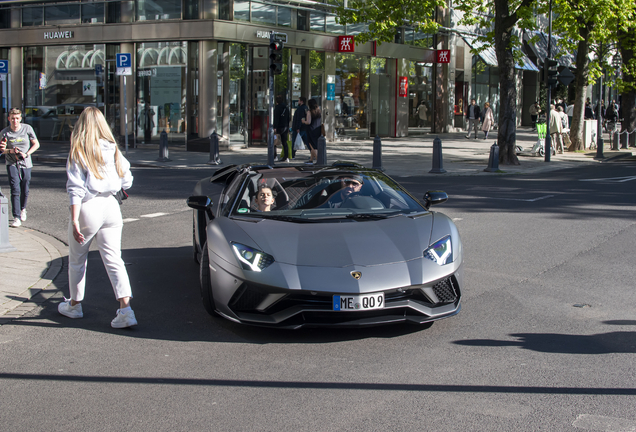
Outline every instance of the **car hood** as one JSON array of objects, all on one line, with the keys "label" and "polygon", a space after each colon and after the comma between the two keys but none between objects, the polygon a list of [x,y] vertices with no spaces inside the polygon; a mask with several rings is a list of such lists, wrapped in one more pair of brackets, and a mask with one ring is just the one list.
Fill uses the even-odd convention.
[{"label": "car hood", "polygon": [[257,223],[235,220],[238,227],[253,240],[259,249],[273,256],[276,262],[302,266],[341,267],[356,265],[369,266],[402,262],[422,258],[423,251],[429,246],[434,216],[432,212],[413,218],[401,216],[375,221],[354,221],[348,220],[317,223],[294,223],[272,220],[262,220]]}]

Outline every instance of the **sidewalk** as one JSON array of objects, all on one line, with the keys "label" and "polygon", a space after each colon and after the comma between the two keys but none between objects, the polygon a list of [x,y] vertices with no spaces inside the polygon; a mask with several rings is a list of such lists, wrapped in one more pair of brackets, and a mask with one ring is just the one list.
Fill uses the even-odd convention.
[{"label": "sidewalk", "polygon": [[[492,139],[466,139],[463,133],[422,135],[418,137],[382,139],[382,165],[387,174],[403,177],[412,176],[455,176],[528,174],[533,175],[587,164],[602,163],[618,158],[632,156],[631,150],[610,151],[606,144],[602,161],[595,160],[596,150],[579,153],[569,152],[552,156],[550,162],[545,162],[544,158],[520,155],[518,166],[500,165],[498,173],[484,172],[488,165],[490,146],[496,141],[496,131],[492,131]],[[0,268],[4,271],[0,280],[0,325],[21,316],[58,292],[51,283],[65,267],[66,245],[44,234],[22,227],[9,229],[9,241],[18,251],[0,253]],[[179,168],[201,169],[201,178],[216,169],[231,164],[256,163],[264,165],[267,161],[267,147],[259,146],[234,151],[220,150],[221,166],[208,165],[209,153],[188,152],[177,146],[169,147],[169,162],[159,161],[159,146],[155,144],[129,148],[127,156],[133,166],[140,167]],[[329,163],[339,160],[352,161],[370,167],[373,159],[373,140],[343,141],[327,142],[327,158]],[[65,162],[69,151],[69,143],[44,142],[33,158],[35,163],[48,161]],[[433,141],[437,136],[442,140],[443,167],[447,173],[439,174],[428,173],[432,168]],[[526,127],[517,131],[517,144],[527,149],[531,149],[538,137]],[[308,158],[308,151],[299,151],[296,159],[300,164]]]}]

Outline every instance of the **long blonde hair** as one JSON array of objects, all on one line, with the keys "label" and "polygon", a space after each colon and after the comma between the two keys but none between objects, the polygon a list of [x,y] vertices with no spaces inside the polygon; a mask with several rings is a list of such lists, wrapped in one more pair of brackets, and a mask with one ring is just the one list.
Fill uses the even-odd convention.
[{"label": "long blonde hair", "polygon": [[[99,143],[100,138],[113,143],[117,143],[107,122],[101,111],[95,107],[88,107],[84,109],[74,127],[71,137],[71,147],[69,157],[69,162],[75,162],[83,168],[89,170],[97,179],[103,179],[103,170],[105,164]],[[120,163],[120,156],[121,154],[117,145],[115,145],[115,164],[118,175],[123,178],[125,174]]]}]

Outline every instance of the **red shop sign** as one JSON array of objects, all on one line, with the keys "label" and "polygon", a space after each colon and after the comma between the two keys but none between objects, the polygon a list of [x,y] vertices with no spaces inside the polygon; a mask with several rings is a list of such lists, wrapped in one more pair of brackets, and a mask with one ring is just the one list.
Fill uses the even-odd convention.
[{"label": "red shop sign", "polygon": [[437,63],[450,63],[450,50],[437,50]]},{"label": "red shop sign", "polygon": [[408,95],[408,77],[403,76],[399,76],[399,97],[407,97]]},{"label": "red shop sign", "polygon": [[355,44],[354,36],[338,36],[338,52],[354,52]]}]

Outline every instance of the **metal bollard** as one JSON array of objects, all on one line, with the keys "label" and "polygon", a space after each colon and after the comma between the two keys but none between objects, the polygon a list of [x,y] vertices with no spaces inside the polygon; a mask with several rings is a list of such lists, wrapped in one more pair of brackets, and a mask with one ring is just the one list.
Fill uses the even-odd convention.
[{"label": "metal bollard", "polygon": [[374,139],[373,146],[373,164],[372,168],[374,169],[378,169],[383,171],[382,162],[382,145],[380,137],[376,135]]},{"label": "metal bollard", "polygon": [[433,144],[432,168],[428,173],[446,173],[446,170],[443,169],[442,142],[439,137],[436,137]]},{"label": "metal bollard", "polygon": [[620,133],[619,136],[620,141],[621,145],[620,144],[620,149],[628,149],[628,134],[622,133]]},{"label": "metal bollard", "polygon": [[210,160],[206,164],[214,165],[218,165],[222,163],[219,156],[219,141],[218,136],[215,129],[210,136]]},{"label": "metal bollard", "polygon": [[317,144],[317,165],[327,165],[326,141],[325,137],[321,135],[318,139]]},{"label": "metal bollard", "polygon": [[159,159],[158,157],[157,161],[164,162],[168,162],[171,160],[167,157],[169,156],[168,143],[168,135],[167,133],[164,129],[160,134]]},{"label": "metal bollard", "polygon": [[0,252],[12,252],[18,250],[10,244],[9,239],[9,223],[8,225],[9,215],[8,200],[2,193],[0,188]]},{"label": "metal bollard", "polygon": [[496,142],[491,146],[490,151],[488,167],[483,171],[490,172],[495,172],[499,171],[499,147]]}]

